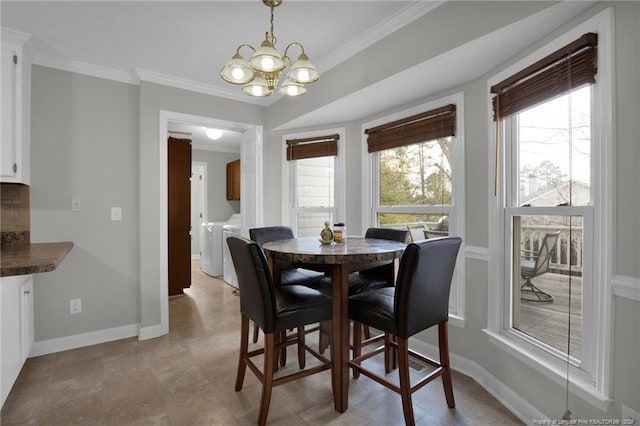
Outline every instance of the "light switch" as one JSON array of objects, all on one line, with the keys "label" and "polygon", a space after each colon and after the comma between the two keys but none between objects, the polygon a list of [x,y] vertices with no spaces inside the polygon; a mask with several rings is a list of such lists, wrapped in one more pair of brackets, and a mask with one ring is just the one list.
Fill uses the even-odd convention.
[{"label": "light switch", "polygon": [[76,212],[81,210],[81,200],[78,198],[72,198],[72,205],[71,210]]},{"label": "light switch", "polygon": [[114,221],[121,221],[122,219],[122,208],[120,207],[111,207],[111,220]]}]

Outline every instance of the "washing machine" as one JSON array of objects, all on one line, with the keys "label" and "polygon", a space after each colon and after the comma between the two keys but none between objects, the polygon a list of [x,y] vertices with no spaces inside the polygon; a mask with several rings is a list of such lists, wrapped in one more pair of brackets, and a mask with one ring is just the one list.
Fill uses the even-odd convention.
[{"label": "washing machine", "polygon": [[206,222],[201,224],[200,234],[202,246],[201,263],[201,270],[207,274],[216,277],[223,276],[224,271],[223,264],[223,227],[226,225],[235,225],[240,226],[241,218],[240,214],[233,214],[226,222]]},{"label": "washing machine", "polygon": [[234,266],[228,246],[226,243],[226,239],[230,236],[241,236],[241,228],[240,224],[227,224],[223,226],[223,242],[224,240],[223,249],[223,278],[225,282],[236,288],[238,288],[237,278]]}]

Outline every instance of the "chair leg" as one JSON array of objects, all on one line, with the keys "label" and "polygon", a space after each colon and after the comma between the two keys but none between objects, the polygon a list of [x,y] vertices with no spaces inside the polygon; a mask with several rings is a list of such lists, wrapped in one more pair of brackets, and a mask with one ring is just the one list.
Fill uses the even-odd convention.
[{"label": "chair leg", "polygon": [[440,322],[438,326],[439,344],[440,362],[444,370],[442,377],[446,401],[449,408],[455,408],[455,403],[453,391],[448,346],[448,327],[447,322]]},{"label": "chair leg", "polygon": [[286,330],[284,330],[280,332],[280,340],[283,344],[280,350],[280,366],[284,367],[286,365],[287,355],[287,348],[284,344],[286,342],[287,337]]},{"label": "chair leg", "polygon": [[397,338],[398,344],[398,355],[400,387],[405,423],[408,426],[415,426],[415,423],[412,404],[410,379],[409,372],[409,362],[408,339]]},{"label": "chair leg", "polygon": [[259,335],[259,329],[258,325],[254,323],[253,334],[253,343],[257,343]]},{"label": "chair leg", "polygon": [[273,383],[274,367],[276,363],[275,349],[276,343],[275,333],[265,333],[265,352],[264,350],[265,357],[261,399],[259,411],[259,415],[257,423],[262,426],[265,425],[268,414],[270,402]]},{"label": "chair leg", "polygon": [[385,373],[388,374],[394,369],[392,365],[394,356],[394,349],[391,343],[394,337],[389,333],[385,332],[384,338],[384,342],[385,348],[384,353]]},{"label": "chair leg", "polygon": [[[353,340],[352,359],[358,358],[361,354],[362,344],[362,324],[358,322],[354,321],[353,326]],[[353,372],[353,377],[357,379],[360,375],[360,372],[354,369]]]},{"label": "chair leg", "polygon": [[[393,370],[398,368],[398,355],[396,347],[392,346],[391,349],[391,356],[392,360],[391,365]],[[394,335],[392,335],[392,340],[397,343],[397,337]]]},{"label": "chair leg", "polygon": [[246,370],[246,357],[248,350],[249,326],[249,320],[246,316],[242,315],[241,318],[241,336],[240,349],[237,374],[235,386],[235,391],[239,391],[242,389],[243,383],[244,378]]},{"label": "chair leg", "polygon": [[306,364],[305,338],[305,331],[304,326],[299,326],[297,329],[297,335],[298,343],[297,341],[298,357],[298,363],[300,369],[304,369]]},{"label": "chair leg", "polygon": [[361,326],[363,327],[364,331],[364,338],[367,339],[371,338],[370,326],[362,324]]},{"label": "chair leg", "polygon": [[324,321],[319,323],[319,353],[322,355],[329,345],[330,341],[331,323],[327,321]]}]

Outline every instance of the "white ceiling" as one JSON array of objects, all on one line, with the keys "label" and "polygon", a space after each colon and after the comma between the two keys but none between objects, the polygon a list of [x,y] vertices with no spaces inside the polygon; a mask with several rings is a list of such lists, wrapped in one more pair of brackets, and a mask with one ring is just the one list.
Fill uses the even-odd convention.
[{"label": "white ceiling", "polygon": [[[212,1],[90,1],[1,1],[0,10],[2,27],[30,34],[34,63],[134,83],[141,78],[242,101],[268,105],[278,98],[257,99],[242,95],[239,87],[227,84],[219,76],[219,71],[242,42],[258,46],[269,27],[269,9],[258,0]],[[476,40],[295,119],[280,128],[287,128],[353,120],[380,112],[476,78],[531,44],[594,2],[562,2],[542,12]],[[332,1],[285,0],[275,11],[274,30],[281,53],[289,42],[301,42],[310,58],[322,73],[384,37],[438,7],[443,1],[358,0]],[[170,130],[191,131],[194,135],[202,133],[201,127],[189,129],[185,123],[176,123]],[[426,83],[423,75],[431,76]]]},{"label": "white ceiling", "polygon": [[[247,102],[265,103],[259,99],[241,95],[241,87],[229,85],[220,78],[219,71],[235,52],[237,47],[244,43],[259,47],[270,24],[269,9],[259,0],[236,0],[232,1],[47,1],[1,1],[2,27],[31,34],[31,42],[37,53],[34,62],[49,65],[60,65],[101,67],[105,73],[123,79],[135,79],[136,72],[150,78],[169,77],[213,93]],[[286,0],[274,10],[274,32],[278,40],[277,46],[282,54],[287,45],[294,41],[302,43],[312,62],[323,72],[370,44],[418,18],[441,3],[430,1],[318,1]],[[252,51],[244,48],[241,52],[247,60]],[[300,52],[295,46],[290,52],[295,59]]]}]

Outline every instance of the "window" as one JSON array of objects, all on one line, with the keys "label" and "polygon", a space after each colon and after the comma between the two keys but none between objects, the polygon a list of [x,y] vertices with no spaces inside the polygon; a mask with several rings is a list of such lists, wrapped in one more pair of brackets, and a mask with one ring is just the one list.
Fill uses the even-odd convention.
[{"label": "window", "polygon": [[504,345],[528,363],[535,362],[547,376],[564,386],[568,376],[580,396],[603,409],[607,404],[608,385],[607,368],[610,320],[605,315],[609,310],[610,226],[607,221],[613,201],[610,189],[611,143],[609,115],[612,89],[610,55],[606,48],[610,35],[607,19],[594,19],[496,76],[491,87],[496,132],[490,136],[497,148],[496,195],[490,206],[490,235],[489,318],[488,331],[496,343]]},{"label": "window", "polygon": [[[464,171],[464,155],[462,133],[462,95],[456,95],[449,98],[370,123],[365,124],[366,163],[362,167],[371,177],[370,193],[365,191],[363,204],[365,208],[364,227],[372,226],[408,229],[412,241],[449,235],[463,236],[463,220],[462,216]],[[458,262],[451,290],[450,311],[452,323],[460,325],[464,310],[464,262]]]},{"label": "window", "polygon": [[[512,269],[511,280],[512,305],[510,315],[512,328],[565,360],[568,355],[576,366],[581,362],[583,341],[582,318],[583,295],[588,294],[584,287],[590,285],[590,281],[583,282],[585,268],[593,263],[584,257],[591,251],[584,245],[585,239],[591,242],[593,210],[591,199],[591,125],[591,87],[587,86],[523,111],[510,119],[508,125],[512,130],[507,136],[507,156],[512,160],[507,173],[507,182],[514,189],[506,194],[505,219],[510,225],[506,233],[506,246],[511,248]],[[533,272],[540,254],[539,269]],[[545,248],[545,238],[553,244]]]},{"label": "window", "polygon": [[283,145],[286,152],[283,170],[283,190],[285,206],[283,210],[283,223],[290,223],[297,237],[318,236],[326,220],[332,224],[344,218],[343,207],[344,203],[337,203],[336,200],[341,200],[341,184],[339,180],[341,175],[340,143],[342,130],[339,131],[285,135]]}]

